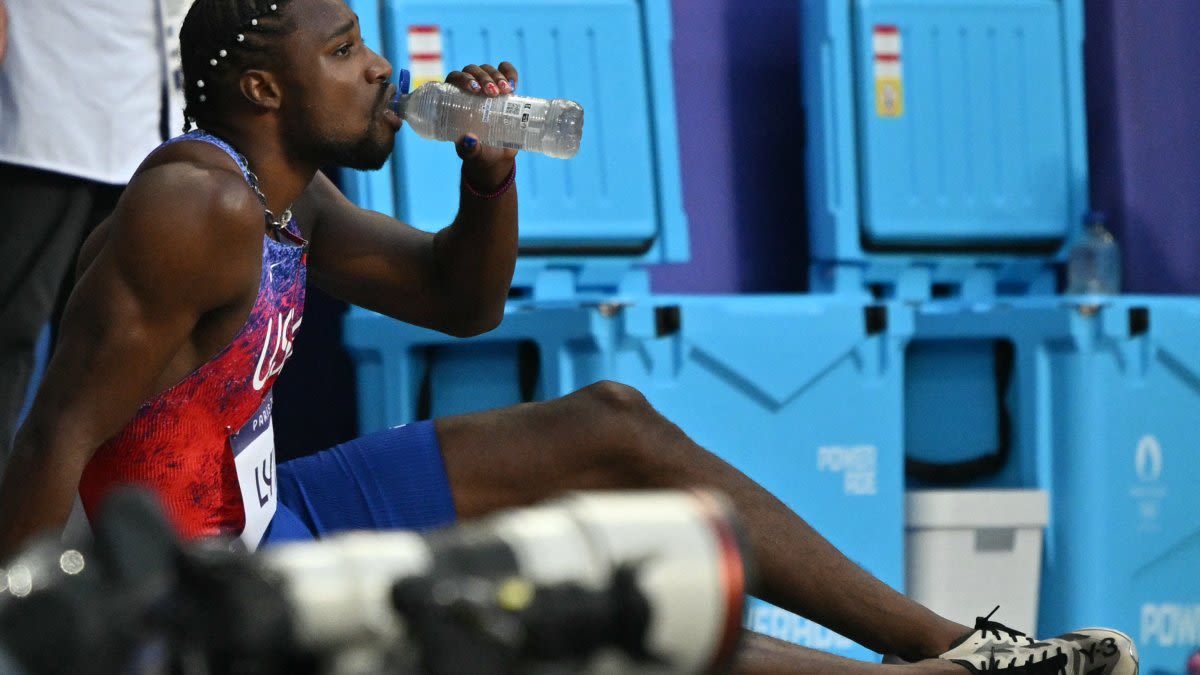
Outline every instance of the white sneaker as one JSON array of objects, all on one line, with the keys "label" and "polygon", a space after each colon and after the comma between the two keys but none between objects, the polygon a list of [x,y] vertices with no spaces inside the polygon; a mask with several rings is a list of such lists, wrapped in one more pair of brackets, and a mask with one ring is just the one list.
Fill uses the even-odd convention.
[{"label": "white sneaker", "polygon": [[959,664],[972,673],[1002,672],[1027,675],[1138,675],[1137,651],[1131,639],[1123,633],[1108,628],[1089,628],[1042,640],[1036,640],[1022,633],[990,620],[990,615],[976,619],[975,630],[958,641],[939,658]]}]

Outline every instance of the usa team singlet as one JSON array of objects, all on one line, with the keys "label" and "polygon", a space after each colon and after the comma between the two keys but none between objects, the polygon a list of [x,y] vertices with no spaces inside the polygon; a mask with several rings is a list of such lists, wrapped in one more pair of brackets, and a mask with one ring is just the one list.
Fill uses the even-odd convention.
[{"label": "usa team singlet", "polygon": [[[83,472],[79,494],[91,520],[106,494],[121,483],[141,485],[153,489],[178,531],[187,538],[237,534],[248,547],[255,548],[275,513],[278,493],[271,412],[271,388],[292,350],[293,337],[300,325],[305,293],[307,246],[293,219],[280,233],[281,242],[264,234],[261,275],[257,298],[243,326],[227,346],[178,383],[143,403],[132,420],[97,451]],[[235,151],[219,139],[198,130],[168,141],[165,145],[182,141],[204,141],[222,148],[237,162],[248,182],[247,168]]]}]

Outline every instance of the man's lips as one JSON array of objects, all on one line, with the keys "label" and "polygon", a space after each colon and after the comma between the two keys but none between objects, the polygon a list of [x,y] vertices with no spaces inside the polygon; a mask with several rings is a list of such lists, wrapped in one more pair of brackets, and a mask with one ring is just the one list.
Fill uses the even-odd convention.
[{"label": "man's lips", "polygon": [[402,119],[393,106],[393,102],[396,98],[397,92],[397,85],[391,84],[384,89],[380,106],[384,117],[397,131],[402,125]]}]

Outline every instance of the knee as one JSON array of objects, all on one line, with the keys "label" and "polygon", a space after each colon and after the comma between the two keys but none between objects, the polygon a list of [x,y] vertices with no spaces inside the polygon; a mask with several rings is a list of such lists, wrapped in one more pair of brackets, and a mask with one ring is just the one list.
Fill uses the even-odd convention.
[{"label": "knee", "polygon": [[644,455],[660,442],[665,420],[654,409],[639,391],[627,385],[609,381],[602,381],[587,387],[580,392],[586,402],[586,418],[590,420],[591,433],[602,442],[608,453],[615,453],[623,464],[636,467],[645,459]]},{"label": "knee", "polygon": [[644,421],[652,416],[653,410],[646,398],[636,389],[627,385],[611,381],[600,381],[586,387],[579,392],[585,399],[590,407],[600,418],[610,421],[616,421],[623,426],[629,423]]}]

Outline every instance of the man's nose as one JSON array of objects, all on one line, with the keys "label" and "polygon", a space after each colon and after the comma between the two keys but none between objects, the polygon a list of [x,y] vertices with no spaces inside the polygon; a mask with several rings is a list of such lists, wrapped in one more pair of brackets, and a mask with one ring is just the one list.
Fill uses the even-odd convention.
[{"label": "man's nose", "polygon": [[378,83],[387,82],[391,80],[393,69],[392,65],[387,59],[372,51],[375,57],[375,61],[370,69],[369,76],[370,80],[374,83]]}]

